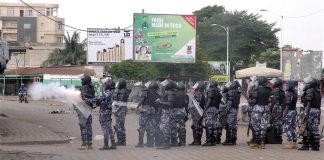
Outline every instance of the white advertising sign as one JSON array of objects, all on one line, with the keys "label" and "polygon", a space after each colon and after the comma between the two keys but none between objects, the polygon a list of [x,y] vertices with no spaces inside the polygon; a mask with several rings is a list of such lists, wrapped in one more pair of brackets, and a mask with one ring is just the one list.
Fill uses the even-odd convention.
[{"label": "white advertising sign", "polygon": [[133,54],[132,48],[133,50],[133,31],[129,30],[115,30],[100,28],[88,28],[87,31],[87,45],[88,49],[87,54],[87,60],[88,64],[93,64],[104,65],[108,63],[113,63],[123,61],[121,60],[133,59],[132,53]]}]

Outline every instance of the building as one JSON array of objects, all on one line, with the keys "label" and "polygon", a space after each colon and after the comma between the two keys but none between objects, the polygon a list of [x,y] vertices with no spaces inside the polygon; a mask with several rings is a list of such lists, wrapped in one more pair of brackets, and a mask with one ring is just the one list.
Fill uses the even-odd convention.
[{"label": "building", "polygon": [[[64,24],[64,18],[58,18],[58,12],[59,4],[29,4],[31,8],[22,3],[0,3],[0,39],[4,40],[17,43],[10,43],[18,45],[9,45],[9,47],[14,49],[21,48],[25,48],[27,52],[16,52],[12,53],[11,58],[8,64],[7,68],[35,67],[39,67],[43,61],[45,61],[50,53],[55,49],[58,48],[62,49],[64,47],[63,43],[64,37],[64,27],[62,23]],[[48,18],[49,17],[55,20],[55,21]],[[38,11],[31,9],[33,8]]]}]

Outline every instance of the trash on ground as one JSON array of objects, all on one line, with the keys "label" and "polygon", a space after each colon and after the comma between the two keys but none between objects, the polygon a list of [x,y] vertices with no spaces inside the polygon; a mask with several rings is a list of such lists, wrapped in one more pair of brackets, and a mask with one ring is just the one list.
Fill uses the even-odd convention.
[{"label": "trash on ground", "polygon": [[94,140],[103,140],[104,139],[103,135],[96,135],[94,138]]}]

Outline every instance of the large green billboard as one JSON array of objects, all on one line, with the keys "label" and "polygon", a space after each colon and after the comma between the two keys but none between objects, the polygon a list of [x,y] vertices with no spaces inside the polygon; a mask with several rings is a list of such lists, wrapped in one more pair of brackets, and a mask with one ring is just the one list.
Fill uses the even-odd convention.
[{"label": "large green billboard", "polygon": [[134,42],[133,40],[134,45],[133,52],[134,60],[138,61],[147,62],[156,62],[179,63],[195,63],[196,37],[196,16],[190,15],[172,15],[150,14],[145,14],[135,13],[134,16]]}]

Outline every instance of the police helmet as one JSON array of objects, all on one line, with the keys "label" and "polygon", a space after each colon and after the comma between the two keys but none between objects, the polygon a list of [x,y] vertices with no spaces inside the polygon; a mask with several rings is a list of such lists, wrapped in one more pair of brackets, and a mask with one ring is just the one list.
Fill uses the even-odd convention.
[{"label": "police helmet", "polygon": [[196,89],[201,91],[205,90],[205,83],[201,81],[197,81],[193,87],[191,88]]},{"label": "police helmet", "polygon": [[156,83],[158,82],[152,81],[148,87],[148,89],[157,90],[159,89],[159,85]]},{"label": "police helmet", "polygon": [[87,75],[84,75],[81,79],[81,84],[83,85],[87,85],[91,83],[91,77]]},{"label": "police helmet", "polygon": [[282,87],[283,82],[282,81],[280,78],[274,78],[269,82],[275,87]]},{"label": "police helmet", "polygon": [[183,91],[185,90],[185,86],[182,82],[178,82],[177,85],[177,89]]},{"label": "police helmet", "polygon": [[117,89],[127,88],[126,87],[126,80],[122,78],[118,79],[117,85],[116,83]]},{"label": "police helmet", "polygon": [[113,80],[109,79],[109,80],[105,82],[105,90],[111,89],[115,89],[115,82]]},{"label": "police helmet", "polygon": [[262,76],[259,76],[257,77],[258,85],[262,86],[266,86],[268,82],[268,79],[266,77]]},{"label": "police helmet", "polygon": [[171,80],[170,79],[166,79],[162,82],[161,83],[161,84],[164,88],[166,90],[171,90],[176,88],[177,87],[175,83]]},{"label": "police helmet", "polygon": [[308,76],[310,77],[305,78],[304,80],[305,86],[303,90],[305,91],[310,88],[315,88],[317,85],[317,80],[315,78]]},{"label": "police helmet", "polygon": [[290,80],[289,80],[287,81],[286,82],[286,88],[287,92],[288,90],[292,90],[291,91],[295,89],[295,85],[294,81]]}]

